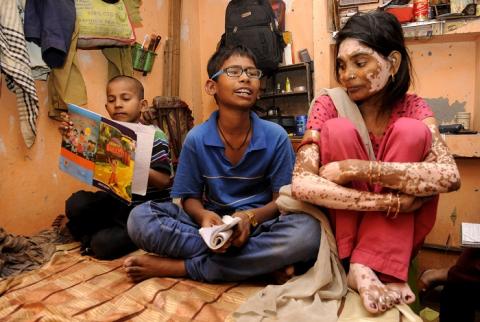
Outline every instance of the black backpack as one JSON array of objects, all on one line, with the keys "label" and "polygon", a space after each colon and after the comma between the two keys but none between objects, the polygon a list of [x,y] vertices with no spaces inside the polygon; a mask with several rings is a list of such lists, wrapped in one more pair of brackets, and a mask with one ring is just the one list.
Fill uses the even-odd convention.
[{"label": "black backpack", "polygon": [[283,50],[285,43],[282,36],[277,27],[273,10],[268,0],[231,0],[227,6],[225,18],[225,32],[222,36],[220,46],[233,46],[241,44],[249,48],[255,54],[257,61],[257,67],[262,70],[265,74],[270,74],[277,69],[279,64],[282,60]]}]

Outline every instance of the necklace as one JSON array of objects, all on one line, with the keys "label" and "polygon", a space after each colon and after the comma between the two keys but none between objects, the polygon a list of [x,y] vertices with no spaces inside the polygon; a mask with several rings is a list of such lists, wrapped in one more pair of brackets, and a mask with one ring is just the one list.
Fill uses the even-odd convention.
[{"label": "necklace", "polygon": [[219,124],[218,119],[217,120],[217,127],[221,136],[227,145],[233,150],[237,151],[239,150],[245,145],[252,128],[252,122],[250,118],[250,120],[249,127],[243,140],[240,146],[236,147],[233,146],[226,138]]}]

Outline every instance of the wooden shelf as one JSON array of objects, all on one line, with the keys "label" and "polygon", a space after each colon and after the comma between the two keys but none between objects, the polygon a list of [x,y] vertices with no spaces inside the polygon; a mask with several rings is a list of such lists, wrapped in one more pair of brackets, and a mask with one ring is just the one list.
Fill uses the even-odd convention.
[{"label": "wooden shelf", "polygon": [[402,26],[406,40],[408,41],[417,40],[436,40],[444,42],[449,41],[462,40],[475,38],[480,35],[480,19],[476,18],[457,18],[459,19],[443,20],[431,20],[423,22],[415,22],[404,24]]},{"label": "wooden shelf", "polygon": [[[462,18],[446,20],[435,20],[435,19],[422,22],[414,22],[402,24],[402,27],[404,31],[404,35],[407,42],[427,40],[432,41],[446,42],[447,41],[462,41],[474,39],[480,36],[480,18],[470,18]],[[337,32],[337,31],[332,32],[331,45],[335,44],[334,38]]]},{"label": "wooden shelf", "polygon": [[279,98],[284,97],[288,97],[302,95],[306,95],[309,93],[306,91],[299,91],[295,92],[291,91],[293,92],[278,93],[272,94],[265,94],[260,96],[259,100],[266,99]]},{"label": "wooden shelf", "polygon": [[311,62],[303,62],[294,64],[286,65],[279,66],[277,73],[285,72],[288,71],[301,69],[305,69],[307,64],[310,64],[310,67],[313,72],[313,61]]},{"label": "wooden shelf", "polygon": [[451,153],[456,157],[473,158],[480,158],[480,134],[462,134],[458,135],[450,134],[446,134],[442,135],[446,143],[449,148]]}]

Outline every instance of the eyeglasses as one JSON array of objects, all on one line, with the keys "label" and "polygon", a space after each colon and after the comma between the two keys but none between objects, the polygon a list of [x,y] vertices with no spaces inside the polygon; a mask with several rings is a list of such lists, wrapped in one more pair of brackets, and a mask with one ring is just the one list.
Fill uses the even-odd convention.
[{"label": "eyeglasses", "polygon": [[220,75],[224,73],[228,75],[226,76],[233,77],[240,77],[244,71],[248,78],[259,79],[261,78],[263,74],[261,70],[254,67],[250,67],[244,68],[242,66],[234,65],[235,66],[230,66],[218,71],[209,78],[214,79]]}]

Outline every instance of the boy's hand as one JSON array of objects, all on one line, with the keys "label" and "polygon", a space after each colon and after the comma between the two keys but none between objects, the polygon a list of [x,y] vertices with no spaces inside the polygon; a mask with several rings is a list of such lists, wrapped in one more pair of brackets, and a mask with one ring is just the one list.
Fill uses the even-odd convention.
[{"label": "boy's hand", "polygon": [[210,227],[216,225],[221,225],[224,223],[223,222],[220,216],[217,214],[215,212],[206,210],[206,211],[202,213],[202,218],[200,224],[200,225],[202,228],[206,227]]},{"label": "boy's hand", "polygon": [[62,135],[65,135],[73,129],[73,122],[71,121],[69,116],[68,113],[62,112],[60,115],[61,123],[59,127],[59,130]]},{"label": "boy's hand", "polygon": [[[220,225],[224,224],[220,216],[214,212],[210,211],[205,211],[202,215],[202,220],[200,224],[202,228],[205,227],[210,227],[216,225]],[[223,246],[215,250],[211,249],[212,252],[217,253],[225,253],[227,250],[231,245],[232,238],[228,239]]]},{"label": "boy's hand", "polygon": [[239,248],[243,246],[247,241],[249,237],[250,233],[250,221],[248,216],[244,213],[240,211],[233,214],[232,217],[237,217],[241,218],[241,221],[234,227],[234,231],[231,238],[231,244],[234,246]]}]

